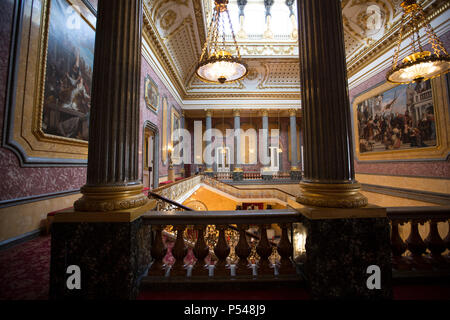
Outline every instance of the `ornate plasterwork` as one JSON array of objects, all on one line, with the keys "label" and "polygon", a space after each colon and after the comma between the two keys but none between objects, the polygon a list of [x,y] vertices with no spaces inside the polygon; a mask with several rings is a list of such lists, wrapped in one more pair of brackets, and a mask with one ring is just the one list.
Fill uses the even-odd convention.
[{"label": "ornate plasterwork", "polygon": [[[249,66],[249,74],[244,80],[232,84],[216,86],[199,81],[194,74],[209,22],[208,13],[212,9],[211,0],[145,0],[144,17],[144,36],[163,67],[182,100],[211,99],[277,99],[282,100],[299,99],[299,80],[298,41],[280,35],[271,40],[252,38],[250,34],[247,39],[238,39],[241,53]],[[396,41],[402,9],[398,6],[402,0],[342,0],[344,36],[347,58],[348,77],[350,77],[361,70],[394,45]],[[422,3],[428,16],[432,16],[449,6],[446,0],[424,0]],[[235,26],[235,32],[240,27]]]}]

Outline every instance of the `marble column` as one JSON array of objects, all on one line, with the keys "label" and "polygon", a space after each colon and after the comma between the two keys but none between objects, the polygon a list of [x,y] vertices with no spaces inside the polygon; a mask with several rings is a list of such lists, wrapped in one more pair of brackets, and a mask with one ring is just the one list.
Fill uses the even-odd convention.
[{"label": "marble column", "polygon": [[[270,134],[269,130],[268,111],[267,109],[261,111],[262,123],[262,128],[265,133],[263,136],[265,138],[266,142],[266,153],[269,157],[269,140]],[[262,176],[263,180],[269,180],[273,179],[272,171],[271,173],[269,170],[270,164],[265,164],[263,167]]]},{"label": "marble column", "polygon": [[300,74],[302,107],[303,113],[302,121],[304,154],[304,175],[301,183],[302,195],[298,198],[298,202],[315,206],[336,207],[359,207],[367,205],[367,198],[359,193],[360,185],[355,181],[351,122],[347,81],[346,60],[341,10],[339,1],[335,0],[317,1],[298,1],[299,33]]},{"label": "marble column", "polygon": [[143,186],[139,179],[138,165],[139,117],[140,85],[141,61],[141,38],[142,0],[129,1],[121,0],[100,1],[98,9],[99,15],[97,22],[90,115],[87,182],[81,189],[83,197],[74,203],[75,209],[81,211],[109,211],[125,209],[142,206],[147,202],[147,198],[142,193]]},{"label": "marble column", "polygon": [[[206,116],[205,120],[206,124],[206,147],[210,146],[212,142],[211,130],[212,128],[212,111],[210,110],[206,110]],[[205,173],[208,175],[213,175],[213,171],[212,164],[210,164],[206,163],[206,168]],[[213,155],[213,153],[212,153],[208,155]]]},{"label": "marble column", "polygon": [[290,140],[291,148],[291,168],[290,175],[292,180],[299,180],[301,176],[301,172],[298,167],[298,161],[297,138],[297,122],[296,111],[295,109],[291,109],[289,110],[290,122],[290,132],[291,142]]},{"label": "marble column", "polygon": [[234,169],[232,174],[233,176],[233,180],[236,181],[242,181],[243,179],[243,172],[241,162],[242,164],[241,153],[241,146],[240,123],[240,111],[239,109],[235,109],[233,110],[234,122],[234,129],[235,133],[234,142],[235,149],[234,156]]},{"label": "marble column", "polygon": [[[139,179],[138,165],[139,133],[139,116],[141,57],[142,0],[99,0],[98,4],[94,61],[88,157],[87,184],[81,188],[83,196],[74,203],[74,209],[68,209],[56,215],[52,226],[49,299],[135,299],[138,293],[139,282],[151,262],[150,252],[151,234],[150,226],[144,225],[140,216],[151,208],[152,204],[142,192],[143,186]],[[80,270],[81,288],[70,290],[67,285],[70,274],[68,267],[75,264]]]},{"label": "marble column", "polygon": [[296,200],[305,205],[297,209],[303,214],[303,222],[307,230],[305,271],[313,299],[347,298],[358,299],[390,299],[392,295],[392,274],[389,226],[385,208],[367,205],[367,199],[359,193],[360,185],[355,181],[349,99],[348,95],[345,52],[342,17],[341,0],[302,0],[297,2],[298,7],[299,35],[300,78],[302,106],[302,128],[304,152],[304,176],[300,184],[301,194]]},{"label": "marble column", "polygon": [[[180,173],[183,178],[185,177],[185,170],[184,165],[185,165],[183,160],[184,158],[184,150],[181,150],[180,154],[181,158],[181,160],[180,167],[181,165]],[[181,111],[181,115],[180,122],[181,129],[185,129],[185,112],[183,111]],[[182,143],[185,143],[183,140]]]}]

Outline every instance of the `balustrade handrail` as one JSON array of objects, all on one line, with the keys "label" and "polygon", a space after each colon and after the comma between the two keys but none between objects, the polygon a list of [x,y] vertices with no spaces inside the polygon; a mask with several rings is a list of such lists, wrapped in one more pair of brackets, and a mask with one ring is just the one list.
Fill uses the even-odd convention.
[{"label": "balustrade handrail", "polygon": [[[198,212],[198,211],[183,205],[175,201],[169,199],[156,193],[149,191],[148,194],[149,195],[156,198],[166,202],[170,204],[180,208],[186,211],[194,211]],[[248,231],[245,231],[245,235],[255,238],[256,240],[260,240],[260,237]],[[227,227],[235,231],[238,231],[238,228],[234,227],[235,226],[228,225]],[[269,241],[272,246],[273,246],[277,245],[273,242]],[[181,212],[179,211],[173,210],[172,212]],[[245,212],[249,212],[249,210],[245,210]],[[156,212],[161,212],[159,211],[153,211]]]},{"label": "balustrade handrail", "polygon": [[175,210],[162,212],[160,211],[149,211],[142,215],[143,222],[148,224],[185,225],[206,225],[211,224],[218,225],[241,224],[251,225],[258,224],[289,223],[298,222],[302,214],[293,209],[280,209],[278,210],[243,210],[238,214],[234,211],[177,211]]},{"label": "balustrade handrail", "polygon": [[195,210],[191,208],[181,204],[173,200],[169,199],[154,192],[150,191],[149,190],[148,195],[161,200],[175,206],[180,208],[186,211],[195,211]]},{"label": "balustrade handrail", "polygon": [[173,186],[178,184],[183,183],[191,179],[197,178],[200,175],[194,175],[174,182],[172,183],[161,186],[160,186],[157,188],[153,189],[153,192],[157,192],[163,190],[167,188],[173,187]]},{"label": "balustrade handrail", "polygon": [[419,219],[446,219],[450,218],[450,206],[423,206],[421,207],[387,207],[387,217],[391,220],[396,220]]},{"label": "balustrade handrail", "polygon": [[287,195],[295,198],[296,196],[286,191],[276,188],[240,188],[234,185],[221,181],[220,180],[211,178],[205,175],[204,178],[214,180],[218,182],[219,183],[223,184],[239,191],[260,191],[264,190],[265,191],[269,190],[276,191],[283,193]]}]

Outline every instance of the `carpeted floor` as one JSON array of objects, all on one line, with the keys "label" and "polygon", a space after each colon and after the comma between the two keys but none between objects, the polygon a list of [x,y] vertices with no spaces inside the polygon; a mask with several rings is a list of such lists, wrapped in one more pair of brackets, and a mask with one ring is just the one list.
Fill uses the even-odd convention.
[{"label": "carpeted floor", "polygon": [[[21,244],[0,251],[0,300],[43,300],[48,299],[50,258],[50,236],[36,238]],[[298,289],[290,288],[288,289],[258,290],[246,290],[238,291],[234,290],[210,291],[172,291],[168,292],[160,291],[144,291],[139,294],[138,300],[265,300],[306,300],[310,298],[306,289]],[[450,285],[398,285],[393,288],[394,300],[401,300],[419,299],[424,300],[450,300]]]},{"label": "carpeted floor", "polygon": [[7,249],[0,251],[0,299],[5,300],[37,300],[48,299],[50,258],[50,247],[51,245],[50,236],[39,237]]}]

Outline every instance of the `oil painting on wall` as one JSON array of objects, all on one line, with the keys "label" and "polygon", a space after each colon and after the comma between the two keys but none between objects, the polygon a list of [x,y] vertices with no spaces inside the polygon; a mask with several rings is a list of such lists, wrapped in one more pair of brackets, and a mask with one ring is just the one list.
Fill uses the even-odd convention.
[{"label": "oil painting on wall", "polygon": [[375,95],[357,104],[356,110],[357,114],[356,120],[357,138],[360,154],[424,148],[436,146],[437,140],[435,116],[435,108],[433,104],[433,98],[432,89],[430,81],[418,83],[397,86],[388,90]]},{"label": "oil painting on wall", "polygon": [[[88,141],[88,129],[91,99],[92,73],[94,56],[95,36],[95,31],[92,25],[87,22],[75,7],[65,0],[52,0],[50,8],[47,57],[42,122],[42,129],[44,133],[69,138]],[[74,19],[75,14],[75,24],[69,20]]]},{"label": "oil painting on wall", "polygon": [[158,87],[151,77],[148,74],[145,79],[144,92],[144,96],[147,107],[151,110],[155,112],[157,112],[159,108],[159,92]]}]

